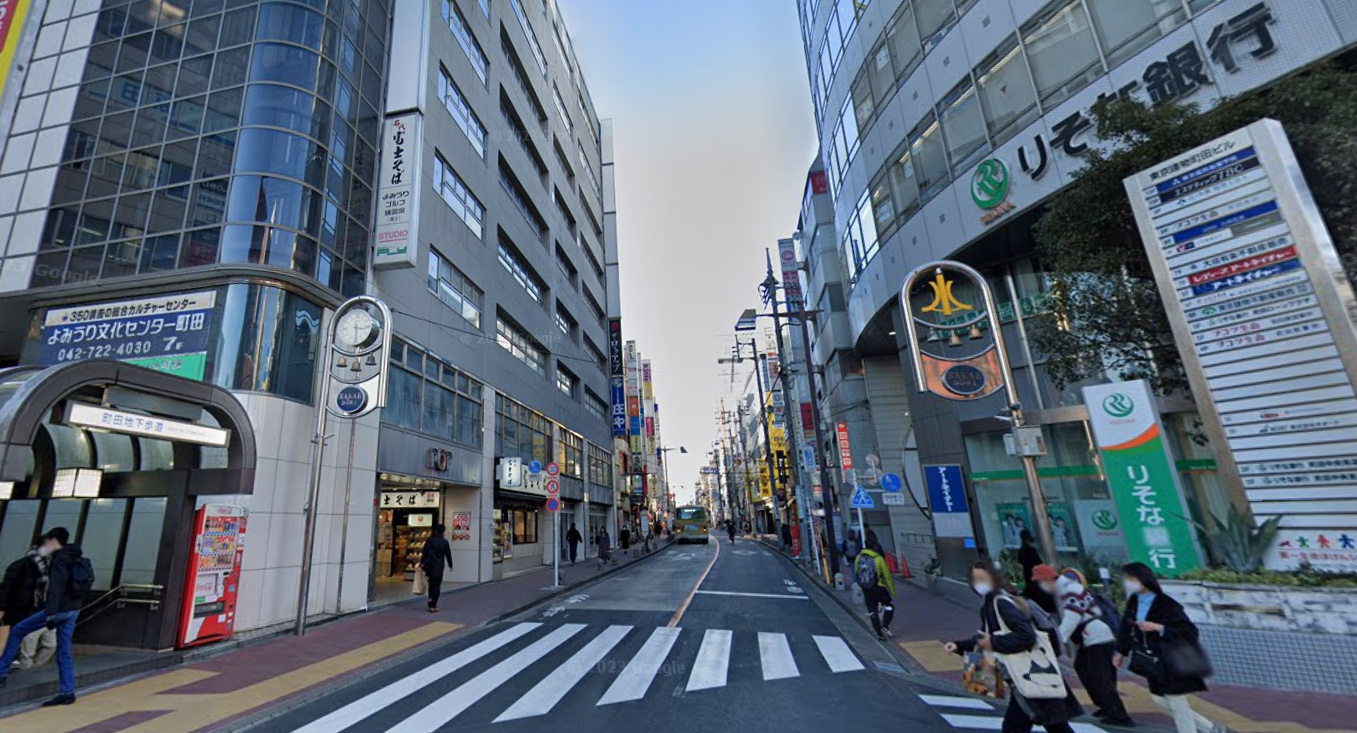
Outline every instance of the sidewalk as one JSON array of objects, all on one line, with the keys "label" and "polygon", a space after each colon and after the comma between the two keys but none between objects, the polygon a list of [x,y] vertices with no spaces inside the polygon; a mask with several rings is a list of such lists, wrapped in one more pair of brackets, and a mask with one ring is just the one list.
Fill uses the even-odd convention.
[{"label": "sidewalk", "polygon": [[[1211,691],[1198,696],[1192,706],[1202,714],[1237,733],[1357,733],[1357,697],[1217,685],[1211,685]],[[976,607],[957,604],[907,580],[896,577],[896,614],[892,629],[895,634],[894,643],[904,652],[915,671],[929,674],[956,686],[957,693],[961,694],[961,658],[943,651],[943,642],[975,635],[979,623]],[[1172,721],[1151,701],[1148,690],[1139,678],[1123,673],[1119,686],[1129,711],[1140,727],[1173,729]],[[821,584],[822,588],[867,626],[866,611],[851,590],[837,591]],[[1072,670],[1068,670],[1067,678],[1088,709],[1088,699]]]},{"label": "sidewalk", "polygon": [[303,637],[277,635],[218,652],[209,647],[167,670],[143,675],[146,655],[132,654],[135,665],[116,675],[121,681],[91,692],[85,671],[98,669],[103,680],[112,679],[104,654],[76,658],[79,702],[70,707],[46,709],[2,708],[46,698],[55,692],[55,668],[51,665],[37,672],[15,673],[0,697],[0,729],[40,733],[190,733],[215,729],[269,707],[299,705],[331,682],[356,674],[373,673],[431,644],[445,641],[454,634],[513,614],[553,596],[566,595],[631,564],[656,555],[659,551],[648,554],[614,551],[618,564],[599,571],[596,559],[562,568],[562,589],[552,588],[551,566],[500,581],[475,585],[443,593],[440,614],[429,614],[419,597],[370,612],[348,615],[313,628]]}]

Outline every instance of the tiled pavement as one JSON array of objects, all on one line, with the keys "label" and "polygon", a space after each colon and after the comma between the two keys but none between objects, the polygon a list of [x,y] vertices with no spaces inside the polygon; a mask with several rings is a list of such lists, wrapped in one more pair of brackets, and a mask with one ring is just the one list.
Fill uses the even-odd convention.
[{"label": "tiled pavement", "polygon": [[[81,699],[72,707],[47,709],[13,708],[1,712],[0,729],[40,733],[190,733],[214,729],[264,707],[304,699],[340,676],[357,673],[397,661],[406,654],[458,632],[511,613],[604,575],[593,560],[562,572],[563,591],[553,589],[551,567],[502,580],[444,593],[439,615],[429,614],[418,599],[323,624],[302,637],[278,636],[182,666],[122,682],[116,682],[96,691],[78,690]],[[23,683],[21,674],[35,674],[30,684],[49,685],[56,672],[50,665],[40,672],[16,674],[10,684]],[[614,553],[620,562],[610,572],[645,557],[638,553]]]}]

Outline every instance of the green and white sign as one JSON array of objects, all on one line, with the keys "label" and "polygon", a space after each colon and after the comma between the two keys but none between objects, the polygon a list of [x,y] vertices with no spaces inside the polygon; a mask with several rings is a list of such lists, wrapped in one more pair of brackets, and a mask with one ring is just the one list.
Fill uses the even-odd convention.
[{"label": "green and white sign", "polygon": [[1163,434],[1163,428],[1148,384],[1142,380],[1085,387],[1083,391],[1091,425],[1121,524],[1130,558],[1148,564],[1157,573],[1171,578],[1202,564],[1177,472]]}]

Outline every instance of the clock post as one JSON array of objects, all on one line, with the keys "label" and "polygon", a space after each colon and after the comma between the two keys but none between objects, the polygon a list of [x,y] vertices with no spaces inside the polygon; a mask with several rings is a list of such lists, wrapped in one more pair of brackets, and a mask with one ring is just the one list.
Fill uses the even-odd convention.
[{"label": "clock post", "polygon": [[[308,497],[304,510],[305,527],[298,600],[294,631],[299,637],[305,633],[306,619],[325,443],[328,417],[332,414],[338,419],[354,420],[384,406],[392,330],[391,312],[385,303],[371,296],[356,296],[339,305],[329,322],[324,343],[323,370],[319,392]],[[351,487],[346,484],[344,526],[343,533],[347,534],[349,495]],[[340,558],[340,593],[342,598],[343,557]],[[346,549],[345,536],[341,541],[341,554]]]}]

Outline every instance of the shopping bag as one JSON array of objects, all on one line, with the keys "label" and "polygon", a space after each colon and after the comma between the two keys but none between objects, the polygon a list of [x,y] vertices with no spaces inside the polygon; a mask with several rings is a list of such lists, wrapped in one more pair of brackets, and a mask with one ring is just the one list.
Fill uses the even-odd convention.
[{"label": "shopping bag", "polygon": [[416,568],[414,575],[414,580],[412,590],[412,595],[425,595],[427,592],[427,579],[422,568]]},{"label": "shopping bag", "polygon": [[1006,696],[1006,691],[1003,677],[999,672],[996,660],[993,654],[980,650],[975,650],[965,656],[963,676],[963,688],[969,693],[1003,700]]}]

